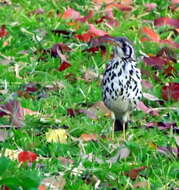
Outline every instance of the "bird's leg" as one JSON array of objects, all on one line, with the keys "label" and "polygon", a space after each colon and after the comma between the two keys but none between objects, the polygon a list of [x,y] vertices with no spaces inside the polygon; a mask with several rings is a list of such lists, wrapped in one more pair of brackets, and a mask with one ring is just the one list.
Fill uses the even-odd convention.
[{"label": "bird's leg", "polygon": [[123,140],[126,141],[126,122],[123,122]]}]

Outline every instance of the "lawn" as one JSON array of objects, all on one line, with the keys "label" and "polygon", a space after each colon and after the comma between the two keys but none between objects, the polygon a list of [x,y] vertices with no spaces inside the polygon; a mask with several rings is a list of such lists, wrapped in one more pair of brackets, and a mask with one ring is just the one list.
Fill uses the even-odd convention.
[{"label": "lawn", "polygon": [[[177,190],[179,186],[179,129],[179,102],[179,65],[177,61],[179,53],[179,33],[178,6],[177,1],[168,1],[134,0],[123,0],[119,1],[105,0],[78,0],[74,1],[46,0],[29,1],[5,0],[0,2],[0,122],[0,189],[5,190],[45,190],[49,189],[56,190],[90,190],[94,189],[107,190],[135,189],[168,190]],[[101,92],[101,77],[111,56],[111,45],[101,44],[95,47],[90,41],[104,35],[117,36],[125,36],[133,42],[138,62],[138,66],[141,70],[144,96],[142,100],[143,106],[133,111],[130,120],[126,141],[123,141],[122,132],[113,133],[113,121],[111,112],[103,106]]]}]

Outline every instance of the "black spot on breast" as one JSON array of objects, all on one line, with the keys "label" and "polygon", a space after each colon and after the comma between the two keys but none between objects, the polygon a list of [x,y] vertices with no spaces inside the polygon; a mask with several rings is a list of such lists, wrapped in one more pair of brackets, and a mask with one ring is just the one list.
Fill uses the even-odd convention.
[{"label": "black spot on breast", "polygon": [[107,86],[106,91],[109,92],[109,88]]},{"label": "black spot on breast", "polygon": [[137,85],[136,83],[133,89],[133,91],[135,91],[137,87]]},{"label": "black spot on breast", "polygon": [[120,68],[118,75],[118,77],[120,77],[122,73],[122,70]]},{"label": "black spot on breast", "polygon": [[122,88],[121,87],[120,94],[118,95],[122,96],[123,94],[124,89]]},{"label": "black spot on breast", "polygon": [[129,72],[131,76],[133,74],[133,70],[131,70]]},{"label": "black spot on breast", "polygon": [[111,86],[111,87],[114,92],[114,83],[112,81]]},{"label": "black spot on breast", "polygon": [[115,72],[112,72],[111,80],[113,80],[116,76]]}]

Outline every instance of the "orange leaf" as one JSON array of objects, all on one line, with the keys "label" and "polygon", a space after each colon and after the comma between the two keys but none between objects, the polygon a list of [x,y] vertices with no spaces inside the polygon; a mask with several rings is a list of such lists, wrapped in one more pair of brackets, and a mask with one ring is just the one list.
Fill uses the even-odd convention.
[{"label": "orange leaf", "polygon": [[146,26],[144,26],[141,31],[143,32],[141,33],[143,33],[152,41],[156,42],[160,42],[160,36],[154,31],[150,28]]},{"label": "orange leaf", "polygon": [[38,190],[46,190],[48,188],[46,186],[42,184],[43,185],[39,185]]},{"label": "orange leaf", "polygon": [[75,10],[71,8],[68,8],[64,13],[62,16],[63,19],[77,19],[81,17],[79,12],[78,12]]},{"label": "orange leaf", "polygon": [[96,141],[97,139],[97,135],[95,134],[85,134],[85,133],[81,135],[80,138],[81,139],[84,141],[93,141],[91,140]]}]

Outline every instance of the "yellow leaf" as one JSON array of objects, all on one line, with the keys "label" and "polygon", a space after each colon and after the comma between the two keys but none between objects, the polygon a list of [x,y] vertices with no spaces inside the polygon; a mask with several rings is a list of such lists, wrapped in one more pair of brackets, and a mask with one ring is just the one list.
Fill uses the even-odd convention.
[{"label": "yellow leaf", "polygon": [[47,142],[55,142],[66,143],[67,138],[67,134],[65,129],[50,129],[47,133],[46,131],[46,136]]},{"label": "yellow leaf", "polygon": [[[20,150],[16,150],[6,149],[4,153],[4,157],[5,156],[12,160],[17,160],[18,156],[18,155],[20,152]],[[1,154],[1,156],[2,156],[2,155]]]}]

